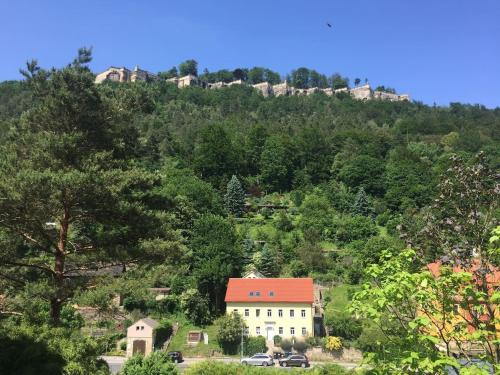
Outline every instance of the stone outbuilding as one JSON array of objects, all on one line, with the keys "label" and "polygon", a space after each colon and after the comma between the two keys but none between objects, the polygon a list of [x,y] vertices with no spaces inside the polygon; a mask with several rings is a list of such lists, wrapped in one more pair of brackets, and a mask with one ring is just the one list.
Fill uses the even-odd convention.
[{"label": "stone outbuilding", "polygon": [[149,318],[142,318],[127,328],[127,349],[126,356],[129,357],[137,353],[143,354],[145,356],[149,355],[154,350],[155,336],[155,329],[159,324],[156,320]]}]

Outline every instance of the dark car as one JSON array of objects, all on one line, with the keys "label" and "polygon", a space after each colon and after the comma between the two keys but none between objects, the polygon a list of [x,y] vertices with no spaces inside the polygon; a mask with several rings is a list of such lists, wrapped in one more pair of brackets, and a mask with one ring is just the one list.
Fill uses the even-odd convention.
[{"label": "dark car", "polygon": [[279,359],[286,358],[292,355],[294,353],[290,352],[274,352],[273,355],[274,359]]},{"label": "dark car", "polygon": [[178,351],[172,351],[167,353],[168,355],[174,363],[178,363],[183,362],[183,360],[182,353]]},{"label": "dark car", "polygon": [[305,355],[301,355],[293,354],[295,355],[291,355],[286,358],[282,359],[279,360],[279,365],[282,367],[301,367],[305,368],[310,366],[308,359]]}]

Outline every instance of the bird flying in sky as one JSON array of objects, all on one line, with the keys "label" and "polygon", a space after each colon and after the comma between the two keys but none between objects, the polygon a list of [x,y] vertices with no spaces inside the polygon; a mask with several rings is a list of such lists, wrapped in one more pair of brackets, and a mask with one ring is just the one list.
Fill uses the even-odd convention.
[{"label": "bird flying in sky", "polygon": [[327,22],[326,24],[329,28],[333,28],[332,27],[331,23]]}]

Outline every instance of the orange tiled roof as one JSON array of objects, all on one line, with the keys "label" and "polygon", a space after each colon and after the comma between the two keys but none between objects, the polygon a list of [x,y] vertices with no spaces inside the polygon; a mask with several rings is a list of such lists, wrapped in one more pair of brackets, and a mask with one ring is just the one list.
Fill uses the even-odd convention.
[{"label": "orange tiled roof", "polygon": [[226,293],[225,302],[291,302],[314,303],[313,281],[312,278],[261,278],[257,279],[231,278],[230,277]]},{"label": "orange tiled roof", "polygon": [[[487,274],[486,280],[488,284],[499,285],[500,283],[500,270],[490,264],[489,268],[491,272]],[[427,265],[427,267],[431,273],[435,277],[439,277],[440,273],[441,262],[435,262]],[[458,272],[472,272],[476,271],[479,267],[479,262],[475,261],[470,269],[464,269],[460,267],[456,266],[453,267],[453,272],[457,273]]]}]

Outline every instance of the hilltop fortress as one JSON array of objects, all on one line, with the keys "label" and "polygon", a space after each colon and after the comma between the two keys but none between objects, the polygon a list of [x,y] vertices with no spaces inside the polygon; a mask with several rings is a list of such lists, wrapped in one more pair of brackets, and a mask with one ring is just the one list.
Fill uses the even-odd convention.
[{"label": "hilltop fortress", "polygon": [[[349,93],[354,99],[361,100],[368,100],[375,99],[393,101],[410,101],[410,96],[407,94],[398,94],[382,91],[372,90],[369,84],[353,87],[355,88],[343,88],[337,89],[312,87],[314,88],[301,89],[290,86],[286,80],[278,84],[273,85],[268,82],[264,82],[251,85],[265,97],[276,96],[309,95],[318,92],[322,92],[330,96],[340,93]],[[137,65],[132,71],[126,68],[110,67],[105,71],[96,75],[95,83],[99,84],[105,81],[124,82],[132,82],[143,81],[147,82],[163,80],[156,74],[140,69]],[[174,84],[179,88],[194,86],[210,89],[214,89],[221,88],[237,84],[246,85],[244,81],[238,80],[227,83],[221,82],[210,83],[202,80],[198,77],[194,75],[188,75],[181,77],[176,77],[165,80]]]}]

